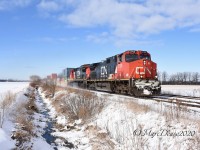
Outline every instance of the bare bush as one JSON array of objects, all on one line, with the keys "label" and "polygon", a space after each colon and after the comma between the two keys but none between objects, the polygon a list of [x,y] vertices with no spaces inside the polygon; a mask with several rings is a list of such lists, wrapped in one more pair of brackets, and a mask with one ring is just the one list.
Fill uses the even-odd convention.
[{"label": "bare bush", "polygon": [[20,114],[20,116],[17,116],[15,120],[16,120],[16,124],[17,122],[21,128],[21,129],[26,131],[30,134],[34,133],[33,132],[34,127],[33,123],[32,123],[30,118],[25,114]]},{"label": "bare bush", "polygon": [[47,92],[46,94],[48,98],[49,96],[50,98],[54,97],[56,91],[57,83],[57,82],[53,80],[49,80],[47,81],[42,85],[42,89]]},{"label": "bare bush", "polygon": [[85,121],[91,118],[97,114],[100,113],[104,106],[105,102],[106,101],[102,98],[98,97],[95,93],[88,91],[76,89],[76,90],[73,91],[76,92],[72,95],[68,93],[63,96],[59,97],[56,97],[52,104],[56,107],[55,108],[59,109],[59,111],[66,114],[71,120],[78,119],[83,119],[83,122],[85,119]]},{"label": "bare bush", "polygon": [[30,141],[31,138],[29,133],[25,131],[21,130],[20,130],[13,132],[13,133],[11,137],[13,140],[16,140],[16,145],[18,149],[25,149],[29,150],[31,148],[27,145],[22,144],[29,141]]},{"label": "bare bush", "polygon": [[56,96],[52,102],[52,106],[53,105],[55,109],[58,114],[62,114],[66,116],[67,116],[67,110],[65,104],[64,106],[65,101],[64,103],[64,97],[68,97],[68,94],[60,94]]},{"label": "bare bush", "polygon": [[80,119],[86,120],[91,118],[95,115],[99,113],[100,113],[104,106],[105,102],[105,100],[98,97],[97,96],[96,94],[88,91],[84,91],[80,90],[79,91],[76,96],[70,97],[65,99],[67,106],[71,113],[76,116]]},{"label": "bare bush", "polygon": [[36,75],[32,75],[31,77],[30,75],[30,79],[31,83],[30,81],[30,86],[35,88],[40,85],[42,81],[40,76]]},{"label": "bare bush", "polygon": [[11,105],[15,99],[15,97],[16,95],[12,93],[9,91],[8,91],[3,98],[1,95],[0,106],[0,128],[2,128],[4,122],[5,114],[7,110]]}]

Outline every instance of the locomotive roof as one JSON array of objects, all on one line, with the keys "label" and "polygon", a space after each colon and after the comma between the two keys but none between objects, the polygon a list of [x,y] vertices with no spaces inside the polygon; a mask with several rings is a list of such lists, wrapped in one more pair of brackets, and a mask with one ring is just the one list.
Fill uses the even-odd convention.
[{"label": "locomotive roof", "polygon": [[[117,55],[123,55],[125,53],[137,53],[138,54],[145,53],[149,54],[148,53],[147,51],[139,50],[128,50],[124,52]],[[115,56],[117,56],[116,54]]]}]

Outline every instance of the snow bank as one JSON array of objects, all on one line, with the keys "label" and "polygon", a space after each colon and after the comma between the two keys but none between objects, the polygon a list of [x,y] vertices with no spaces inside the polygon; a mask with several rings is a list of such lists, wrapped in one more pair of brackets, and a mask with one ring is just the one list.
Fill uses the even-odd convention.
[{"label": "snow bank", "polygon": [[[114,102],[112,101],[104,110],[97,118],[93,123],[107,131],[112,138],[116,140],[118,144],[117,144],[115,149],[171,149],[169,150],[178,149],[189,149],[192,147],[197,150],[198,146],[198,135],[199,137],[198,129],[198,125],[191,121],[183,120],[174,120],[166,119],[171,116],[166,117],[159,113],[150,110],[144,111],[146,110],[140,111],[134,109],[134,106],[132,110],[128,109],[126,105],[122,103]],[[171,133],[179,133],[183,131],[187,131],[195,134],[190,136],[189,135],[175,136],[171,135]]]},{"label": "snow bank", "polygon": [[2,150],[4,150],[11,149],[15,147],[15,145],[14,141],[10,139],[10,138],[5,132],[3,129],[0,129],[0,146]]},{"label": "snow bank", "polygon": [[[15,141],[11,139],[11,135],[13,130],[14,130],[14,126],[15,126],[13,122],[11,121],[12,119],[11,115],[15,112],[15,108],[19,105],[25,101],[26,101],[27,97],[23,96],[24,92],[28,86],[29,83],[25,82],[0,82],[0,96],[4,96],[5,93],[9,91],[15,94],[17,94],[15,99],[14,103],[11,104],[5,111],[5,115],[4,119],[3,126],[4,127],[0,128],[0,149],[4,150],[11,149],[15,148]],[[1,113],[1,108],[0,111]],[[1,98],[0,100],[2,100]]]}]

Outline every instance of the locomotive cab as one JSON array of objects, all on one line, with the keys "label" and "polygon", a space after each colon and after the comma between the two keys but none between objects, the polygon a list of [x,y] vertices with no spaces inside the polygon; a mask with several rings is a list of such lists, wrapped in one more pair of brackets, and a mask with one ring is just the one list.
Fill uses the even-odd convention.
[{"label": "locomotive cab", "polygon": [[131,78],[138,79],[155,79],[157,72],[156,67],[157,69],[156,62],[155,64],[152,60],[151,62],[151,58],[150,54],[145,51],[127,51],[123,53],[118,55],[117,64],[115,74],[116,72],[115,77],[118,79],[127,79]]},{"label": "locomotive cab", "polygon": [[151,60],[151,56],[148,52],[144,51],[127,51],[123,53],[118,55],[118,60],[115,73],[115,78],[120,80],[122,79],[124,80],[129,79],[130,91],[130,93],[132,93],[135,95],[152,95],[159,94],[161,89],[159,81],[157,79],[157,64],[152,61]]}]

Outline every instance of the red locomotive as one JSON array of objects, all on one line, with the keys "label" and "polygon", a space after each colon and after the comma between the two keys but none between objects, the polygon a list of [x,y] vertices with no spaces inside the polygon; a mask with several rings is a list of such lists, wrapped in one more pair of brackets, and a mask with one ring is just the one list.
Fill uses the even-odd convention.
[{"label": "red locomotive", "polygon": [[136,96],[141,96],[156,95],[160,94],[161,88],[160,84],[157,78],[157,64],[151,61],[151,56],[147,51],[135,50],[130,50],[117,55],[108,58],[104,61],[96,63],[83,65],[77,68],[67,68],[68,75],[67,76],[69,85],[75,85],[79,87],[97,90],[114,92],[115,93],[125,93]]}]

